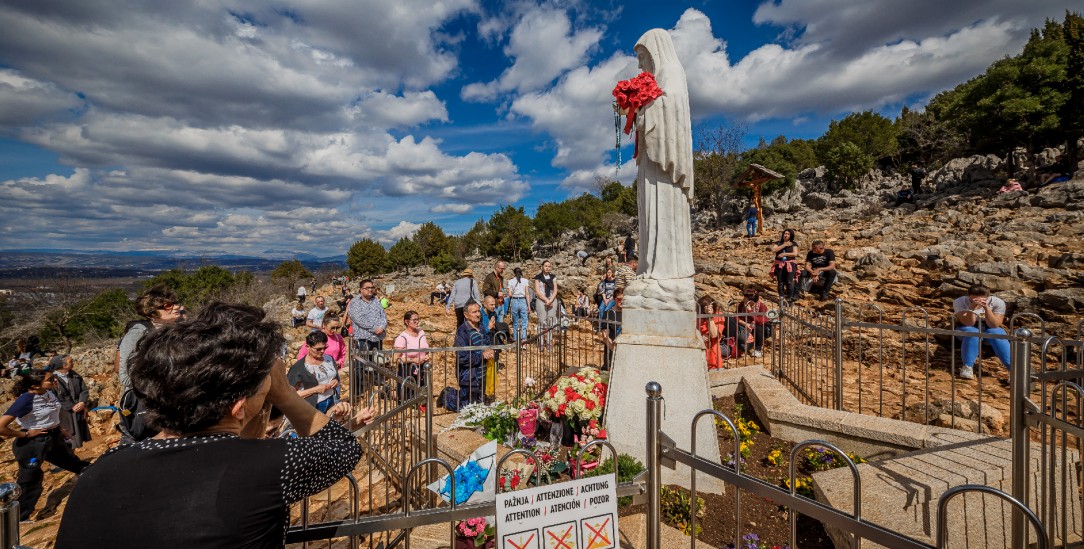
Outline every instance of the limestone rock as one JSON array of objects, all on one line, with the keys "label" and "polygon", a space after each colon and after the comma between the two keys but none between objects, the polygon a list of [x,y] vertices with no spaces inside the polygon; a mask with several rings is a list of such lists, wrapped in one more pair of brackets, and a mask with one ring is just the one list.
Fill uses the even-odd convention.
[{"label": "limestone rock", "polygon": [[1039,303],[1060,313],[1067,313],[1084,312],[1084,288],[1077,287],[1073,288],[1052,289],[1044,291],[1039,294],[1038,299]]}]

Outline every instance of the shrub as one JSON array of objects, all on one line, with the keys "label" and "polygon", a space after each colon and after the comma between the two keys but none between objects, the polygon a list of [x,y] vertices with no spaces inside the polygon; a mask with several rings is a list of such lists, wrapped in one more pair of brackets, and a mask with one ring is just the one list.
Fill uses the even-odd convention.
[{"label": "shrub", "polygon": [[289,261],[284,261],[277,266],[271,271],[270,276],[272,280],[283,280],[288,281],[292,284],[297,281],[311,278],[313,275],[297,258]]},{"label": "shrub", "polygon": [[[619,454],[617,460],[618,470],[619,474],[617,478],[618,483],[630,482],[640,473],[645,470],[644,465],[636,458],[627,454]],[[614,462],[612,458],[608,458],[597,467],[583,476],[588,477],[606,475],[614,473]],[[632,496],[623,496],[618,499],[618,505],[623,507],[632,504]]]}]

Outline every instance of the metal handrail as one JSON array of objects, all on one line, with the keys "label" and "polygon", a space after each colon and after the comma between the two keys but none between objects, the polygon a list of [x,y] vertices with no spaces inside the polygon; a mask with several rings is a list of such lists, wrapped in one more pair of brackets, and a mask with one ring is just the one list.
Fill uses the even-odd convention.
[{"label": "metal handrail", "polygon": [[[939,499],[937,507],[938,511],[936,548],[940,549],[944,548],[948,542],[947,509],[948,502],[954,497],[964,492],[980,492],[993,495],[1007,502],[1023,514],[1027,521],[1029,521],[1039,534],[1037,541],[1037,549],[1048,549],[1049,545],[1043,533],[1043,525],[1036,515],[1025,505],[1015,498],[994,488],[983,485],[961,485],[946,490]],[[1027,547],[1026,536],[1022,545],[1018,545],[1014,539],[1013,547]]]}]

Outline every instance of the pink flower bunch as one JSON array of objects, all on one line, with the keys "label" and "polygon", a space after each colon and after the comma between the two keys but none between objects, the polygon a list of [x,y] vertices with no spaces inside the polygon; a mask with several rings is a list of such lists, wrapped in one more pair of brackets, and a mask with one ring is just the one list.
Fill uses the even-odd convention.
[{"label": "pink flower bunch", "polygon": [[481,517],[476,517],[459,522],[456,527],[458,533],[464,537],[475,538],[484,533],[487,525],[485,518]]}]

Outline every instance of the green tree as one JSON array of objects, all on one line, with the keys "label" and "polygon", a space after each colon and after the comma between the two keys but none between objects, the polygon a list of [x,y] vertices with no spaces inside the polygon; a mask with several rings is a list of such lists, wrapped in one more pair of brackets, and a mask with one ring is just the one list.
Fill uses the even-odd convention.
[{"label": "green tree", "polygon": [[70,353],[74,344],[83,342],[92,337],[106,338],[119,336],[125,321],[133,315],[132,305],[125,292],[121,288],[103,291],[91,297],[79,300],[73,303],[62,303],[55,305],[43,316],[39,335],[44,346],[48,347],[58,342],[62,344],[65,353]]},{"label": "green tree", "polygon": [[440,273],[457,272],[465,268],[467,264],[463,259],[457,257],[448,250],[443,250],[430,259],[429,263],[436,273]]},{"label": "green tree", "polygon": [[822,163],[827,164],[827,156],[830,151],[846,142],[856,145],[864,154],[875,161],[894,156],[898,149],[898,129],[890,119],[872,111],[866,111],[858,113],[852,113],[840,120],[830,122],[828,130],[818,141],[818,156]]},{"label": "green tree", "polygon": [[950,121],[958,130],[969,135],[974,152],[1001,154],[1014,147],[1021,146],[1033,151],[1046,144],[1056,144],[1065,136],[1058,131],[1061,126],[1059,115],[1069,97],[1067,82],[1067,68],[1069,52],[1062,25],[1048,20],[1042,30],[1034,29],[1021,54],[996,61],[981,75],[934,98],[928,107],[938,118]]},{"label": "green tree", "polygon": [[[741,156],[735,176],[740,176],[750,164],[756,163],[784,175],[784,179],[771,181],[762,186],[762,194],[769,195],[784,189],[792,187],[796,182],[798,173],[805,169],[818,166],[813,143],[807,140],[793,140],[789,141],[783,136],[778,136],[769,143],[762,142],[761,146],[744,152]],[[737,194],[745,195],[750,192],[747,188],[740,187],[732,190]]]},{"label": "green tree", "polygon": [[844,142],[828,151],[825,165],[830,175],[848,187],[853,187],[858,178],[869,172],[873,165],[873,160],[870,156],[863,152],[861,148],[851,142]]},{"label": "green tree", "polygon": [[1062,125],[1062,132],[1067,145],[1066,155],[1070,166],[1075,167],[1081,156],[1076,143],[1084,136],[1084,17],[1079,13],[1066,12],[1063,27],[1063,36],[1067,46],[1066,76],[1065,87],[1068,96],[1059,114]]},{"label": "green tree", "polygon": [[634,217],[638,215],[635,183],[631,186],[626,186],[616,181],[609,181],[602,186],[600,195],[603,201],[607,206],[607,210],[617,212],[627,216]]},{"label": "green tree", "polygon": [[237,277],[229,271],[216,265],[204,265],[194,271],[187,271],[180,269],[174,269],[155,276],[144,283],[145,289],[161,283],[175,292],[182,303],[194,307],[203,304],[237,285]]},{"label": "green tree", "polygon": [[480,251],[485,247],[488,230],[487,224],[483,219],[479,219],[472,227],[462,238],[463,243],[464,255],[472,255]]},{"label": "green tree", "polygon": [[397,270],[402,269],[409,273],[410,268],[415,267],[424,263],[424,258],[420,246],[409,238],[402,238],[388,250],[387,257],[387,262],[392,268]]},{"label": "green tree", "polygon": [[349,249],[347,255],[347,266],[352,277],[367,276],[374,276],[384,273],[386,269],[386,251],[379,243],[367,238],[355,242]]},{"label": "green tree", "polygon": [[575,215],[572,208],[565,202],[546,202],[539,205],[534,218],[533,223],[539,241],[545,243],[554,242],[563,232],[579,228],[581,221]]},{"label": "green tree", "polygon": [[948,160],[965,154],[968,140],[967,135],[960,132],[956,126],[939,118],[934,109],[928,108],[921,112],[904,107],[895,122],[898,132],[899,154],[902,161],[909,162],[917,162],[923,165],[930,165],[936,162],[942,163]]},{"label": "green tree", "polygon": [[271,271],[270,276],[271,280],[281,280],[286,281],[291,285],[300,280],[312,278],[313,274],[296,258],[292,260],[282,262]]},{"label": "green tree", "polygon": [[510,205],[506,205],[492,215],[488,222],[487,254],[507,259],[520,260],[531,256],[530,248],[535,239],[535,230],[531,218],[524,213],[523,207],[514,207]]},{"label": "green tree", "polygon": [[442,251],[449,250],[449,245],[448,238],[444,231],[437,225],[433,222],[426,222],[420,226],[413,238],[414,242],[418,244],[425,259],[428,260]]}]

